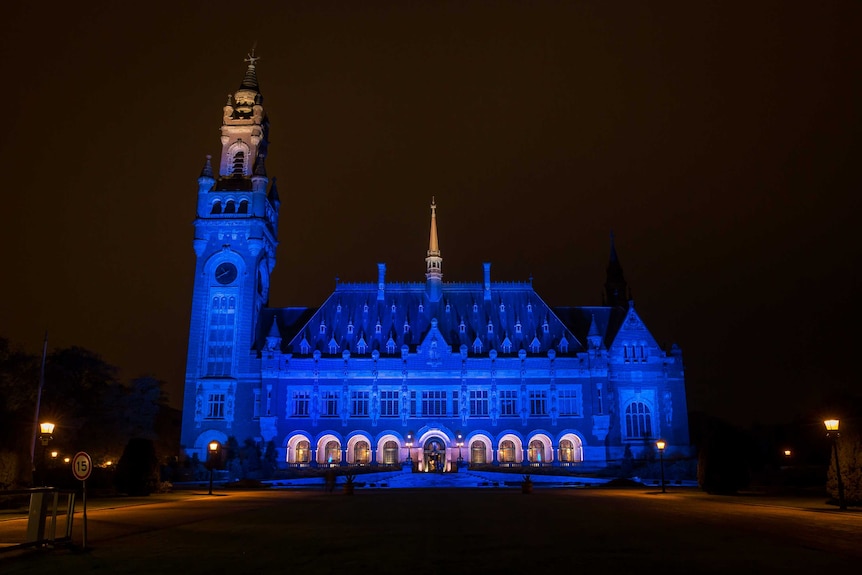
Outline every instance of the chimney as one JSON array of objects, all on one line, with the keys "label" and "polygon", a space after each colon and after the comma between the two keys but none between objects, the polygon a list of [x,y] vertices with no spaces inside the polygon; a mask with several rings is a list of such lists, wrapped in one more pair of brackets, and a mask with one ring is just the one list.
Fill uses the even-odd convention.
[{"label": "chimney", "polygon": [[378,263],[378,288],[377,301],[384,301],[385,297],[385,281],[386,263]]},{"label": "chimney", "polygon": [[484,301],[491,301],[491,288],[490,271],[491,263],[487,262],[483,263],[484,277]]}]

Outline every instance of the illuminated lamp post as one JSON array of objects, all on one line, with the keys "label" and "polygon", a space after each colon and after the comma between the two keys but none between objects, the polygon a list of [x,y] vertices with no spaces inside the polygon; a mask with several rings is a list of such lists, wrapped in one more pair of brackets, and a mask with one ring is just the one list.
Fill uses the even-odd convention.
[{"label": "illuminated lamp post", "polygon": [[56,424],[48,422],[42,422],[40,425],[40,433],[39,437],[42,447],[42,482],[45,486],[45,480],[47,479],[45,455],[49,443],[53,438],[53,432]]},{"label": "illuminated lamp post", "polygon": [[664,467],[663,454],[665,450],[666,446],[666,442],[660,439],[656,442],[656,446],[659,452],[660,456],[661,481],[662,493],[666,493]]},{"label": "illuminated lamp post", "polygon": [[412,455],[413,439],[413,435],[411,431],[407,435],[405,443],[408,449],[408,454],[406,462],[412,468]]},{"label": "illuminated lamp post", "polygon": [[839,419],[824,420],[824,424],[827,430],[827,437],[832,440],[836,472],[838,491],[839,505],[839,509],[843,511],[847,510],[847,507],[844,495],[844,490],[839,461],[839,455],[837,445],[837,440],[840,436],[839,429]]},{"label": "illuminated lamp post", "polygon": [[783,452],[785,458],[790,459],[792,455],[792,451],[789,449],[785,449]]},{"label": "illuminated lamp post", "polygon": [[208,456],[207,460],[210,473],[209,480],[209,488],[208,495],[213,495],[213,476],[216,458],[218,454],[220,446],[219,442],[215,441],[211,441],[208,445]]},{"label": "illuminated lamp post", "polygon": [[459,467],[461,467],[463,463],[462,452],[462,448],[464,444],[463,435],[458,431],[456,438],[456,443],[459,450],[459,454],[457,462]]}]

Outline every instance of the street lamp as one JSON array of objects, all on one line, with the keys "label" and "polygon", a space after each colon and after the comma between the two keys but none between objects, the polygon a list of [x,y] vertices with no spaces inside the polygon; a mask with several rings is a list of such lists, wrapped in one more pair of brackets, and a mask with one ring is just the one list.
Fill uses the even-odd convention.
[{"label": "street lamp", "polygon": [[412,457],[413,437],[412,433],[408,433],[406,439],[406,445],[408,449],[408,456],[406,462],[412,466]]},{"label": "street lamp", "polygon": [[843,511],[848,510],[844,496],[843,480],[842,481],[837,444],[837,440],[840,436],[839,429],[839,419],[830,419],[823,422],[827,430],[827,437],[832,440],[836,472],[838,491],[839,505],[839,509]]},{"label": "street lamp", "polygon": [[210,473],[209,482],[209,489],[208,494],[212,496],[213,482],[213,476],[215,464],[215,460],[217,456],[220,446],[219,442],[214,440],[208,444],[208,456],[207,460]]},{"label": "street lamp", "polygon": [[664,468],[663,455],[666,446],[666,442],[661,439],[656,442],[656,446],[659,452],[660,456],[661,481],[662,493],[666,493]]},{"label": "street lamp", "polygon": [[459,451],[458,462],[459,468],[463,462],[462,453],[462,448],[464,444],[462,433],[458,432],[457,434],[456,441]]},{"label": "street lamp", "polygon": [[792,451],[789,449],[785,449],[783,452],[785,457],[789,459],[792,455]]},{"label": "street lamp", "polygon": [[48,443],[53,439],[53,432],[56,424],[48,422],[42,422],[40,425],[40,433],[39,437],[42,447],[42,480],[43,486],[46,484],[47,474],[45,457]]}]

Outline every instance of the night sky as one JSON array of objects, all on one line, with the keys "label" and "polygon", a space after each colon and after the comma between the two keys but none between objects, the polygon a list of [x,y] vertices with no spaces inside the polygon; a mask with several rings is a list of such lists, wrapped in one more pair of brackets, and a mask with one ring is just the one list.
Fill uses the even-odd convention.
[{"label": "night sky", "polygon": [[2,274],[0,334],[36,354],[47,328],[52,348],[77,344],[99,353],[128,379],[148,372],[166,381],[173,404],[179,403],[184,371],[193,276],[192,226],[199,173],[206,154],[218,155],[222,107],[243,77],[246,55],[256,42],[260,85],[272,127],[267,172],[277,178],[282,201],[278,261],[272,282],[271,307],[320,305],[331,292],[336,279],[376,282],[376,262],[387,262],[389,281],[423,281],[431,196],[437,196],[444,281],[480,281],[483,261],[491,261],[493,281],[534,279],[535,289],[549,305],[599,305],[612,231],[638,311],[660,344],[679,343],[686,363],[689,407],[739,423],[788,421],[844,389],[858,394],[860,257],[859,230],[862,144],[862,4],[855,2],[472,2],[273,2],[278,10],[251,2],[135,3],[136,11],[115,3],[15,3],[4,8],[2,47],[4,82]]}]

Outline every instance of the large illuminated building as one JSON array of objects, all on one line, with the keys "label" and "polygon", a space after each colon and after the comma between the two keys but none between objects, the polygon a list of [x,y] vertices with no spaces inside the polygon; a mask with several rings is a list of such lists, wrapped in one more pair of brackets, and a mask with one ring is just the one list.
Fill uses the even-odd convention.
[{"label": "large illuminated building", "polygon": [[[377,264],[377,283],[339,283],[320,307],[269,308],[270,276],[275,266],[280,202],[274,179],[271,183],[265,170],[269,127],[257,79],[255,59],[251,57],[242,84],[224,107],[220,154],[214,162],[208,157],[199,179],[194,241],[196,266],[185,385],[182,441],[185,451],[204,459],[209,441],[249,440],[276,445],[280,467],[371,464],[400,466],[409,460],[417,471],[451,471],[459,464],[474,464],[599,467],[623,459],[627,445],[636,458],[659,438],[667,440],[669,453],[688,451],[688,427],[682,356],[677,346],[665,351],[657,344],[627,296],[627,286],[612,242],[603,306],[551,307],[534,291],[531,282],[493,282],[489,262],[476,270],[482,281],[453,283],[443,282],[443,259],[437,237],[436,206],[432,200],[424,282],[391,283],[384,264]],[[416,214],[417,225],[429,225],[425,215]]]}]

